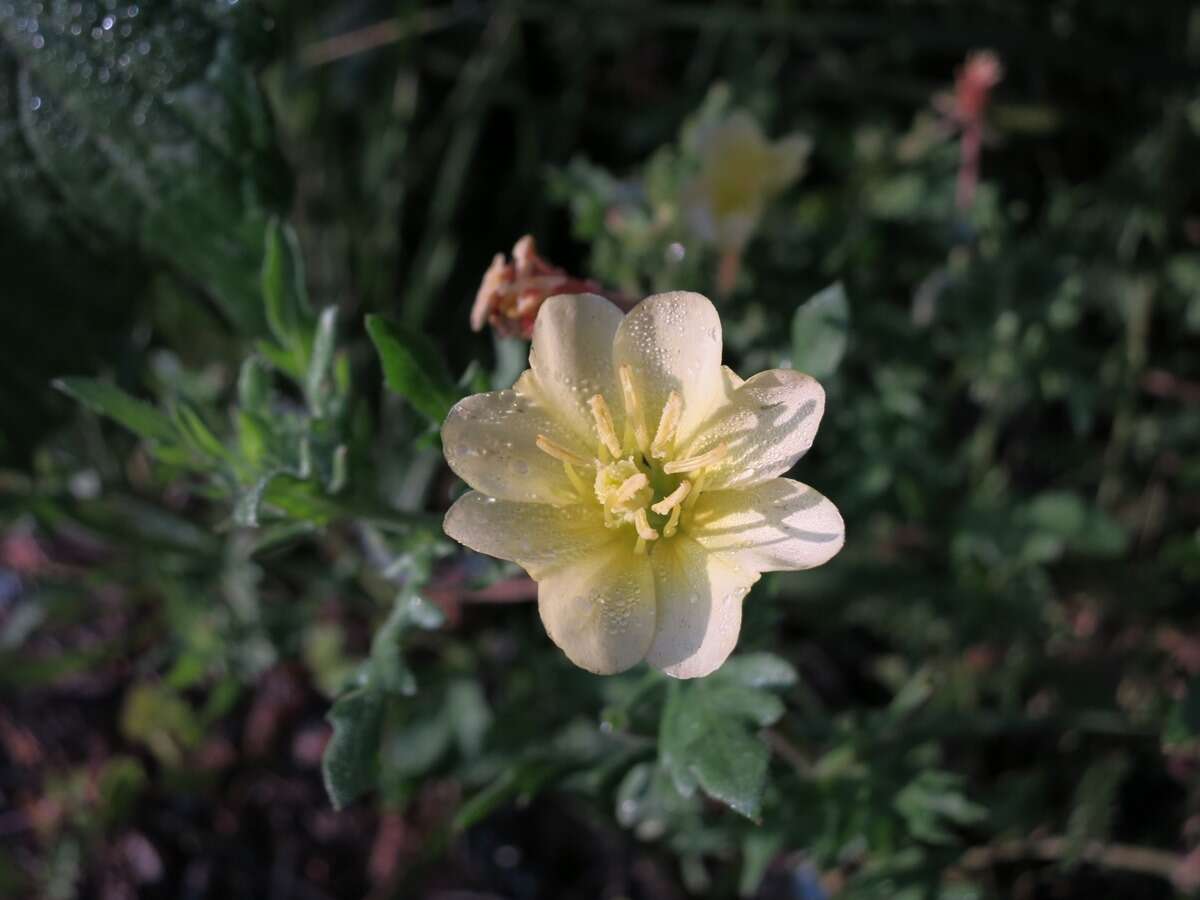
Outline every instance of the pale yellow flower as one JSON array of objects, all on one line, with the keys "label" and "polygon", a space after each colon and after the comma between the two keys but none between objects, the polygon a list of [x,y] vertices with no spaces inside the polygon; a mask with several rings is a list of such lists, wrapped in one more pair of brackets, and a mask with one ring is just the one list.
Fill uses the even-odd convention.
[{"label": "pale yellow flower", "polygon": [[823,411],[824,391],[813,378],[792,370],[769,370],[744,381],[721,363],[722,327],[714,306],[700,294],[680,292],[650,296],[625,316],[607,300],[590,294],[553,297],[543,305],[535,325],[529,366],[512,389],[466,397],[451,410],[441,434],[451,468],[473,488],[455,503],[444,519],[446,534],[475,550],[520,564],[538,584],[539,611],[548,634],[574,663],[597,674],[619,673],[642,660],[680,679],[706,675],[719,667],[733,649],[740,629],[743,599],[763,571],[804,569],[825,563],[843,546],[843,522],[835,506],[813,488],[780,476],[810,447]]},{"label": "pale yellow flower", "polygon": [[812,143],[806,135],[794,134],[773,142],[764,135],[757,121],[748,112],[737,110],[718,122],[698,130],[690,142],[701,161],[700,172],[684,190],[683,201],[688,223],[700,238],[728,253],[740,253],[757,227],[767,203],[803,174]]}]

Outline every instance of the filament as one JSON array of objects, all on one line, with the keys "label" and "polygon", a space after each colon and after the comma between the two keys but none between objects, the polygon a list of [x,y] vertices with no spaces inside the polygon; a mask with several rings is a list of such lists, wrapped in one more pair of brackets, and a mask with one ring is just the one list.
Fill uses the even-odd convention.
[{"label": "filament", "polygon": [[663,471],[668,474],[674,474],[693,471],[704,468],[718,462],[728,454],[728,444],[722,443],[705,453],[692,457],[668,462],[663,467]]},{"label": "filament", "polygon": [[543,435],[539,434],[536,439],[536,446],[545,453],[569,465],[584,467],[591,465],[589,461],[581,457]]}]

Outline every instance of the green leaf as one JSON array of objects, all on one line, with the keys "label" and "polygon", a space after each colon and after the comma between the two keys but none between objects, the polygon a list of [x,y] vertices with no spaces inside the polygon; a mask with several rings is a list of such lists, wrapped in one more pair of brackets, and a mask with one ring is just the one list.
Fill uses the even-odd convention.
[{"label": "green leaf", "polygon": [[327,398],[332,386],[332,370],[336,339],[337,308],[331,305],[322,311],[317,324],[305,378],[305,394],[309,408],[313,415],[319,418],[326,414]]},{"label": "green leaf", "polygon": [[[0,168],[0,195],[7,206],[9,192],[1,183],[33,170],[25,191],[11,191],[17,204],[43,207],[95,247],[125,257],[133,247],[208,292],[240,330],[254,334],[264,327],[257,277],[268,210],[287,208],[287,170],[274,143],[271,116],[254,72],[248,37],[262,34],[263,13],[247,4],[147,4],[111,9],[112,26],[98,40],[93,34],[100,16],[110,13],[95,2],[46,5],[35,0],[14,0],[0,19],[0,83],[11,79],[19,86],[11,108],[21,112],[5,131],[29,165]],[[38,22],[41,27],[24,30],[23,22]]]},{"label": "green leaf", "polygon": [[796,310],[792,323],[793,367],[818,379],[828,378],[836,372],[846,351],[849,327],[849,306],[842,284],[838,282],[816,294]]},{"label": "green leaf", "polygon": [[987,810],[965,797],[962,776],[942,771],[928,770],[920,773],[895,795],[894,806],[904,819],[911,834],[918,840],[936,844],[948,844],[953,842],[955,836],[950,829],[955,826],[966,826],[983,821],[987,816]]},{"label": "green leaf", "polygon": [[1176,701],[1168,715],[1164,736],[1164,741],[1168,747],[1177,748],[1196,744],[1200,738],[1200,678],[1192,678],[1183,697]]},{"label": "green leaf", "polygon": [[293,229],[277,220],[272,220],[267,228],[261,275],[261,288],[268,326],[281,347],[290,355],[288,373],[298,377],[306,373],[311,314],[308,301],[303,260],[298,240]]},{"label": "green leaf", "polygon": [[428,338],[410,328],[371,314],[366,320],[366,327],[379,355],[387,386],[392,391],[403,396],[420,413],[435,424],[440,425],[460,395],[445,365],[443,358]]},{"label": "green leaf", "polygon": [[326,790],[335,808],[340,810],[376,785],[379,771],[379,754],[386,699],[382,693],[368,686],[348,692],[335,702],[326,717],[334,729],[323,758],[322,771]]},{"label": "green leaf", "polygon": [[1077,784],[1067,825],[1066,835],[1071,857],[1076,858],[1090,843],[1109,840],[1118,800],[1118,793],[1130,768],[1130,758],[1123,752],[1115,752],[1099,759],[1088,766]]},{"label": "green leaf", "polygon": [[171,406],[172,417],[179,431],[187,442],[200,454],[215,461],[228,459],[228,452],[220,440],[209,427],[197,410],[185,401],[180,401]]},{"label": "green leaf", "polygon": [[416,694],[417,686],[414,676],[404,660],[400,643],[403,635],[411,625],[407,598],[401,597],[396,602],[388,618],[376,633],[372,642],[370,661],[370,683],[376,689],[405,696]]},{"label": "green leaf", "polygon": [[757,891],[771,863],[784,845],[783,836],[777,832],[767,831],[759,829],[751,832],[744,837],[742,844],[742,868],[739,878],[738,891],[739,897],[752,897]]},{"label": "green leaf", "polygon": [[114,385],[94,379],[69,377],[54,380],[54,387],[65,393],[95,412],[110,418],[144,438],[163,443],[174,443],[180,438],[176,427],[166,415],[150,405],[133,397]]},{"label": "green leaf", "polygon": [[754,729],[776,723],[785,711],[780,699],[763,687],[783,687],[793,682],[796,674],[786,662],[768,654],[755,654],[739,660],[731,660],[710,677],[687,682],[671,682],[660,726],[659,742],[660,764],[669,772],[679,792],[687,797],[697,785],[707,794],[754,821],[758,819],[769,760],[768,748],[754,733]]},{"label": "green leaf", "polygon": [[244,360],[240,369],[237,386],[239,406],[244,410],[260,413],[267,413],[271,392],[270,374],[260,358],[254,354]]}]

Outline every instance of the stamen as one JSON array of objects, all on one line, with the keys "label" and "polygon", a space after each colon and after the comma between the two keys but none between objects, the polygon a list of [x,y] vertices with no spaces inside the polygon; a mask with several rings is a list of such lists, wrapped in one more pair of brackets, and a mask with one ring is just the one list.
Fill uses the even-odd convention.
[{"label": "stamen", "polygon": [[563,465],[565,473],[581,499],[588,497],[588,491],[584,483],[571,464],[564,461]]},{"label": "stamen", "polygon": [[633,433],[638,449],[645,453],[648,446],[648,438],[640,407],[633,383],[632,370],[630,364],[623,364],[619,370],[619,376],[622,388],[625,406],[627,429],[632,428]]},{"label": "stamen", "polygon": [[639,537],[644,540],[649,541],[655,540],[659,538],[659,533],[650,526],[645,508],[639,508],[635,514],[634,521],[635,528]]},{"label": "stamen", "polygon": [[640,472],[631,476],[622,483],[618,489],[614,497],[615,504],[622,504],[627,502],[633,498],[639,490],[649,485],[649,479],[647,475]]},{"label": "stamen", "polygon": [[685,500],[681,507],[685,511],[693,507],[698,499],[703,489],[705,481],[707,477],[707,473],[702,471],[699,475],[692,479],[692,488],[688,496]]},{"label": "stamen", "polygon": [[596,425],[596,429],[602,444],[607,449],[614,459],[622,457],[621,444],[617,436],[611,413],[603,396],[597,393],[588,402]]},{"label": "stamen", "polygon": [[663,471],[668,474],[674,474],[692,471],[703,468],[718,462],[728,454],[728,444],[722,443],[705,453],[693,457],[667,462],[663,467]]},{"label": "stamen", "polygon": [[661,515],[666,515],[678,508],[679,504],[687,497],[692,486],[690,481],[683,480],[672,493],[657,503],[651,506],[651,510]]},{"label": "stamen", "polygon": [[544,436],[539,434],[536,439],[536,446],[545,453],[556,459],[568,464],[583,467],[590,466],[590,462]]},{"label": "stamen", "polygon": [[678,505],[671,509],[669,518],[663,529],[663,536],[667,538],[671,537],[676,533],[682,512],[682,506]]},{"label": "stamen", "polygon": [[682,413],[682,397],[675,391],[671,391],[664,406],[657,430],[650,449],[651,455],[660,458],[666,455],[668,451],[667,445],[673,440]]},{"label": "stamen", "polygon": [[646,540],[639,536],[637,539],[634,550],[634,555],[645,555],[646,551]]}]

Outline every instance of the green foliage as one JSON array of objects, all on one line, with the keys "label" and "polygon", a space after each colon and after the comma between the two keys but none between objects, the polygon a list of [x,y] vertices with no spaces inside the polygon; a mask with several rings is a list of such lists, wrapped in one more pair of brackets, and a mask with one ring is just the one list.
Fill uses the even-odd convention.
[{"label": "green foliage", "polygon": [[435,425],[440,425],[445,419],[451,407],[461,395],[451,379],[444,360],[426,336],[400,323],[392,322],[378,316],[367,316],[366,329],[378,354],[388,389],[403,397],[422,415]]},{"label": "green foliage", "polygon": [[821,380],[827,379],[835,374],[845,354],[850,327],[848,302],[842,285],[837,283],[823,290],[798,307],[792,321],[792,344],[795,368]]},{"label": "green foliage", "polygon": [[[411,8],[367,0],[350,19],[381,26],[344,39],[351,20],[316,3],[9,3],[0,13],[0,262],[7,273],[0,367],[0,558],[0,719],[18,829],[35,809],[30,840],[0,851],[0,894],[64,897],[139,886],[100,884],[143,835],[170,848],[159,894],[179,893],[176,847],[202,846],[265,771],[273,798],[326,797],[338,811],[271,809],[312,872],[339,873],[312,893],[410,897],[454,883],[460,868],[495,875],[510,844],[526,854],[497,894],[562,893],[560,861],[537,860],[514,821],[534,816],[632,895],[667,894],[878,898],[1184,895],[1197,838],[1200,691],[1194,586],[1200,578],[1199,257],[1194,207],[1200,127],[1193,28],[1174,9],[1060,2],[997,4],[965,20],[936,9],[649,4],[633,9],[524,3]],[[821,570],[767,575],[747,598],[738,652],[711,678],[678,683],[642,668],[603,680],[572,668],[542,632],[519,571],[451,545],[440,520],[460,487],[442,463],[435,430],[463,394],[510,387],[528,362],[524,342],[469,334],[467,310],[489,258],[529,232],[554,262],[634,298],[656,290],[697,289],[719,302],[728,364],[741,375],[786,365],[820,378],[828,398],[819,438],[793,474],[835,500],[847,521],[847,547]],[[707,127],[736,107],[772,134],[814,135],[809,173],[768,205],[739,258],[709,244],[688,214]],[[1007,69],[986,113],[979,182],[969,205],[960,196],[961,135],[941,100],[968,51],[994,45]],[[45,752],[38,763],[18,762],[28,733]],[[403,822],[404,852],[384,840]],[[220,855],[189,871],[228,869]],[[375,875],[389,853],[401,874]],[[329,846],[356,848],[330,865]]]},{"label": "green foliage", "polygon": [[689,796],[698,785],[709,795],[750,819],[758,819],[766,778],[769,753],[767,747],[750,730],[770,726],[781,718],[785,710],[781,701],[767,689],[788,687],[795,681],[795,672],[781,659],[764,654],[734,659],[711,677],[688,683],[671,683],[664,708],[659,733],[660,763],[682,795]]}]

